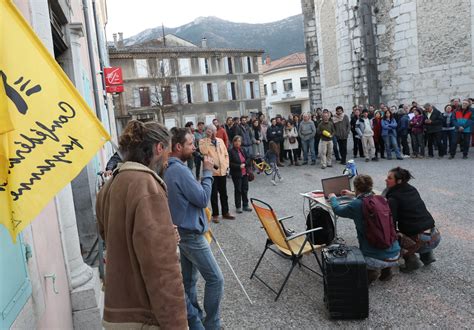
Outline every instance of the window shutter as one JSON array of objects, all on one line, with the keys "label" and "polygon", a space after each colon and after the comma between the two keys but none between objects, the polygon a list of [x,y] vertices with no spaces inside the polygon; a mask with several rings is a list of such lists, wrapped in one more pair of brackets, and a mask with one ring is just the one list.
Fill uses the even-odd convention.
[{"label": "window shutter", "polygon": [[217,83],[212,83],[212,89],[214,102],[218,101],[219,100],[218,95],[218,88]]},{"label": "window shutter", "polygon": [[229,67],[228,62],[229,64],[228,59],[228,57],[225,57],[225,64],[224,62],[225,69],[225,73],[228,74],[229,74]]},{"label": "window shutter", "polygon": [[140,105],[140,97],[139,88],[134,88],[133,91],[133,97],[134,103],[134,107],[140,107],[141,103]]},{"label": "window shutter", "polygon": [[232,100],[232,95],[231,82],[228,82],[226,83],[227,91],[228,100]]},{"label": "window shutter", "polygon": [[246,93],[246,97],[244,98],[248,99],[251,99],[250,82],[251,81],[245,81]]},{"label": "window shutter", "polygon": [[205,75],[206,73],[205,63],[205,59],[203,58],[199,58],[199,63],[200,73],[201,75]]},{"label": "window shutter", "polygon": [[260,94],[259,83],[258,81],[254,81],[254,94],[255,98],[261,98]]},{"label": "window shutter", "polygon": [[0,329],[9,329],[15,320],[30,296],[32,292],[31,284],[28,278],[25,253],[25,247],[20,234],[16,244],[13,244],[8,232],[4,226],[0,226],[0,269],[2,269],[0,279],[0,284],[2,288],[0,296]]},{"label": "window shutter", "polygon": [[177,85],[171,85],[171,100],[172,104],[177,104],[181,103],[178,99],[178,90]]},{"label": "window shutter", "polygon": [[207,87],[207,83],[202,83],[202,96],[203,102],[206,102],[210,101],[208,99]]}]

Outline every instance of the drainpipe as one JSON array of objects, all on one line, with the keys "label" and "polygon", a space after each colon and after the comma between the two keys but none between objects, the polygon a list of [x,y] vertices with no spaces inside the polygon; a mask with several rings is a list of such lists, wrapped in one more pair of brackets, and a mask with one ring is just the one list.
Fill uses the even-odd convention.
[{"label": "drainpipe", "polygon": [[87,45],[88,51],[91,70],[92,81],[94,93],[94,99],[96,111],[97,118],[102,122],[100,103],[98,93],[98,89],[96,75],[94,55],[92,45],[91,30],[89,18],[88,7],[88,0],[83,0],[83,9],[86,31],[87,41]]},{"label": "drainpipe", "polygon": [[[104,68],[104,56],[101,46],[100,48],[99,37],[99,25],[97,19],[96,5],[96,1],[92,0],[92,5],[94,20],[95,29],[96,33],[96,38],[99,56],[99,60],[102,86],[102,90],[105,91],[106,89],[105,79]],[[107,111],[108,113],[108,101],[106,95],[103,95],[104,103]]]}]

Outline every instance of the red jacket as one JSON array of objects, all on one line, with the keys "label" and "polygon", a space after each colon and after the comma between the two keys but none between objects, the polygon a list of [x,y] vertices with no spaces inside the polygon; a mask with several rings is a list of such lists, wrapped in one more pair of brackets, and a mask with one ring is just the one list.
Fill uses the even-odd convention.
[{"label": "red jacket", "polygon": [[229,139],[226,130],[222,127],[217,128],[216,137],[221,139],[223,140],[226,147],[229,148]]}]

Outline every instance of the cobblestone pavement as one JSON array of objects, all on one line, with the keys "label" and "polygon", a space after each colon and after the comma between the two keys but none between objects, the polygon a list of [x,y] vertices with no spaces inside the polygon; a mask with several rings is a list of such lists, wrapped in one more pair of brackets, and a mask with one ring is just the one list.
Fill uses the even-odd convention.
[{"label": "cobblestone pavement", "polygon": [[[375,189],[382,190],[385,185],[384,180],[389,169],[399,165],[409,169],[415,177],[411,183],[418,188],[442,235],[442,241],[434,253],[438,261],[427,267],[423,267],[412,274],[396,273],[393,279],[385,284],[379,281],[369,287],[370,305],[369,317],[365,320],[335,321],[329,319],[323,303],[323,287],[321,278],[303,269],[295,269],[279,300],[274,302],[275,295],[257,280],[249,277],[264,247],[266,236],[254,212],[238,215],[236,220],[223,220],[218,224],[212,224],[212,229],[254,303],[250,305],[214,242],[213,250],[225,277],[225,290],[221,312],[223,328],[315,328],[340,326],[365,328],[402,327],[471,328],[474,324],[474,287],[473,283],[474,247],[473,241],[474,237],[473,158],[464,161],[458,155],[458,159],[423,159],[385,160],[367,163],[356,157],[359,173],[371,174],[374,179]],[[280,170],[284,181],[273,187],[269,178],[263,174],[256,176],[256,180],[250,184],[249,196],[264,200],[271,204],[279,216],[292,215],[296,216],[288,222],[293,228],[303,230],[305,226],[305,217],[303,209],[303,199],[298,193],[320,188],[321,178],[340,175],[344,168],[339,164],[323,170],[318,166],[285,167]],[[258,271],[274,288],[279,286],[290,266],[289,261],[270,253],[266,254]],[[339,219],[338,234],[350,245],[357,245],[355,227],[351,220]],[[231,211],[235,213],[232,180],[227,181]],[[303,262],[316,267],[314,258],[304,257]],[[202,300],[203,281],[200,280],[200,296]]]}]

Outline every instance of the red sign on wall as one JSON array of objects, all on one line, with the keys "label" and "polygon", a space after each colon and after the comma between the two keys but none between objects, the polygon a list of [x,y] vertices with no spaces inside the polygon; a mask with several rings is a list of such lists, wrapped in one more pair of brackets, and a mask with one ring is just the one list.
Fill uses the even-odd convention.
[{"label": "red sign on wall", "polygon": [[109,93],[123,92],[124,91],[123,84],[122,71],[121,67],[111,67],[109,68],[104,68],[105,79],[106,85],[106,91]]}]

